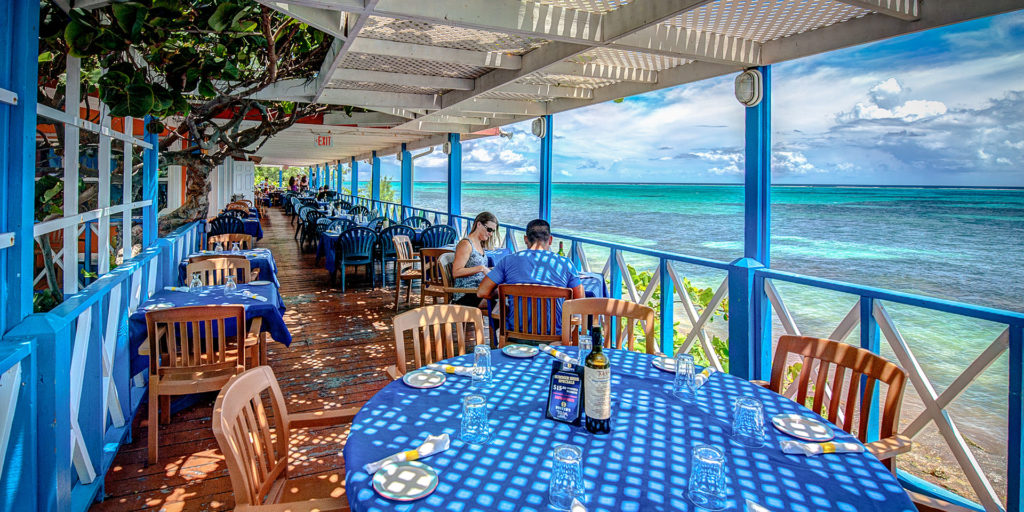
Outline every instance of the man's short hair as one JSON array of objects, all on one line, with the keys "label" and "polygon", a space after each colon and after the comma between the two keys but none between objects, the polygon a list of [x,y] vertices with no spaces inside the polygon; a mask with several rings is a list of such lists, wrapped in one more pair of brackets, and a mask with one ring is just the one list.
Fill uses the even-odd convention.
[{"label": "man's short hair", "polygon": [[542,219],[536,219],[528,222],[526,229],[526,235],[528,243],[532,245],[539,242],[548,242],[551,236],[550,225],[548,222]]}]

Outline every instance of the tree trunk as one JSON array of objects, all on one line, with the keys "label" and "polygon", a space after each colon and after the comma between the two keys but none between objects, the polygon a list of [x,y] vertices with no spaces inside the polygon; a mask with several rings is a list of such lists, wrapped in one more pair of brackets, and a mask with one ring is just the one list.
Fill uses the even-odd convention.
[{"label": "tree trunk", "polygon": [[159,219],[159,235],[163,236],[188,223],[207,218],[209,214],[209,202],[208,195],[211,189],[211,184],[209,180],[209,176],[214,166],[202,162],[197,159],[190,163],[186,172],[186,188],[184,192],[184,203],[178,208]]}]

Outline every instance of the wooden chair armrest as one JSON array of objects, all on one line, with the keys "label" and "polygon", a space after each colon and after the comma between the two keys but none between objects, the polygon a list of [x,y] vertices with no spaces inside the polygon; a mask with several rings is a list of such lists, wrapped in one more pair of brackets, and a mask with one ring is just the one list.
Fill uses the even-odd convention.
[{"label": "wooden chair armrest", "polygon": [[386,373],[392,380],[396,380],[402,378],[403,374],[399,371],[396,365],[389,365],[386,369]]},{"label": "wooden chair armrest", "polygon": [[912,440],[906,436],[896,435],[885,439],[882,439],[866,444],[865,448],[880,460],[886,460],[900,454],[910,452],[913,444]]},{"label": "wooden chair armrest", "polygon": [[348,510],[347,501],[333,498],[320,499],[273,504],[247,505],[234,508],[236,512],[312,512],[314,511],[323,512]]},{"label": "wooden chair armrest", "polygon": [[259,279],[260,270],[259,268],[255,268],[250,271],[250,282],[255,281]]},{"label": "wooden chair armrest", "polygon": [[292,413],[288,414],[288,424],[289,428],[302,428],[337,425],[342,423],[351,422],[354,417],[358,412],[360,408],[356,407],[352,408],[325,410],[302,413]]},{"label": "wooden chair armrest", "polygon": [[[150,353],[150,348],[148,338],[139,346],[138,351],[137,350],[138,355],[144,355],[148,356]],[[162,337],[166,334],[166,326],[161,326],[157,328],[157,335],[158,339]]]},{"label": "wooden chair armrest", "polygon": [[762,380],[751,380],[750,383],[768,389],[770,388],[770,382]]},{"label": "wooden chair armrest", "polygon": [[908,490],[907,493],[917,508],[921,512],[974,512],[974,510],[956,505],[943,500]]},{"label": "wooden chair armrest", "polygon": [[261,333],[263,317],[255,317],[252,322],[246,337],[245,346],[249,347],[256,344]]},{"label": "wooden chair armrest", "polygon": [[447,293],[453,293],[476,294],[479,288],[464,288],[450,287],[446,287],[442,289]]},{"label": "wooden chair armrest", "polygon": [[399,263],[420,263],[420,259],[404,259],[400,258],[396,260]]}]

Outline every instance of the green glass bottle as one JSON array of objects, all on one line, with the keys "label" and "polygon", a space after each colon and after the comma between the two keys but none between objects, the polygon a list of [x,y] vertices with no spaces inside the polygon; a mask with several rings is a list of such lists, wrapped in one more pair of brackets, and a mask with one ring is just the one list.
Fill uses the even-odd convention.
[{"label": "green glass bottle", "polygon": [[560,241],[559,244],[558,255],[563,257],[567,256],[566,255],[564,251],[564,246],[562,241]]},{"label": "green glass bottle", "polygon": [[603,351],[603,342],[601,326],[593,326],[591,330],[593,349],[587,356],[584,363],[584,401],[586,417],[585,426],[590,433],[597,434],[605,434],[611,432],[611,418],[610,385],[611,374],[610,361]]}]

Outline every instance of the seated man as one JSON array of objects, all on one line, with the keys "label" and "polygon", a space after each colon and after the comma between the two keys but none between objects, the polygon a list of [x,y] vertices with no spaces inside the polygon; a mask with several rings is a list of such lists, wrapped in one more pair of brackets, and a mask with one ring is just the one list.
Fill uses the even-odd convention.
[{"label": "seated man", "polygon": [[[573,298],[584,298],[585,294],[575,266],[568,258],[559,255],[549,250],[553,240],[549,223],[541,219],[535,219],[528,224],[524,239],[528,248],[504,257],[496,263],[494,267],[481,282],[478,289],[478,297],[488,299],[498,298],[497,287],[502,284],[533,284],[555,286],[573,289]],[[561,300],[556,307],[556,332],[560,334],[561,322]]]}]

